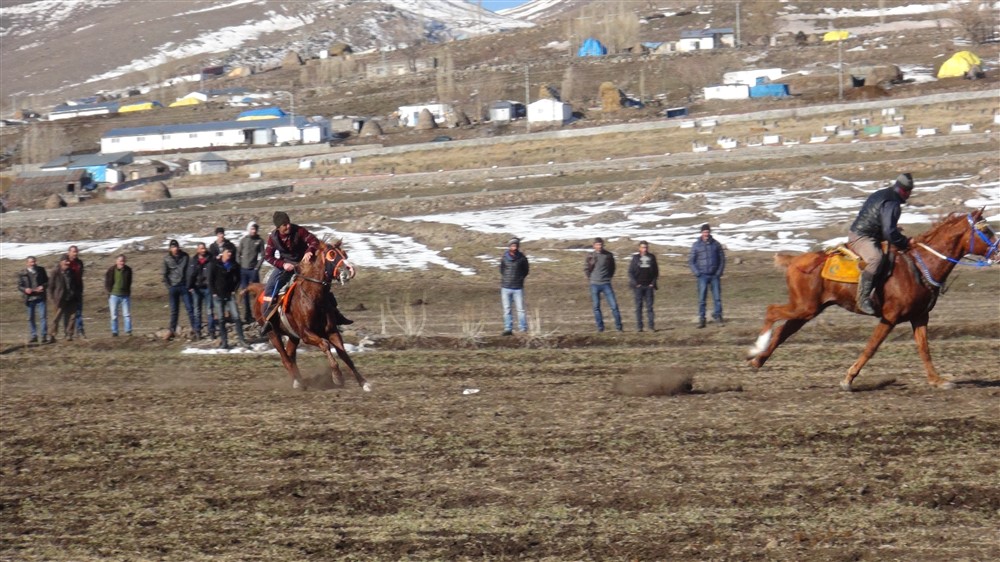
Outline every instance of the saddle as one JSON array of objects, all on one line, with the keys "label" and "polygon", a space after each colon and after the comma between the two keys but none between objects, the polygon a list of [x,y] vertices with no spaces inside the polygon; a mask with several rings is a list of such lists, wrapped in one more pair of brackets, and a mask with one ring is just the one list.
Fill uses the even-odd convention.
[{"label": "saddle", "polygon": [[[866,264],[861,257],[851,250],[844,244],[825,250],[826,257],[820,275],[825,279],[837,282],[850,283],[859,283],[862,270]],[[895,258],[895,253],[890,251],[887,242],[882,242],[883,258],[881,273],[876,280],[876,286],[881,285],[881,281],[887,279],[894,268]]]},{"label": "saddle", "polygon": [[[279,312],[283,313],[287,308],[290,297],[296,287],[301,282],[297,279],[291,282],[284,291],[279,293],[276,298],[280,301],[278,305]],[[262,305],[262,310],[266,310],[268,304],[274,299],[267,295],[265,291],[261,291],[257,298],[258,302]]]},{"label": "saddle", "polygon": [[821,276],[825,279],[837,282],[850,283],[858,283],[864,263],[860,256],[859,256],[842,244],[825,251],[826,258],[821,271]]}]

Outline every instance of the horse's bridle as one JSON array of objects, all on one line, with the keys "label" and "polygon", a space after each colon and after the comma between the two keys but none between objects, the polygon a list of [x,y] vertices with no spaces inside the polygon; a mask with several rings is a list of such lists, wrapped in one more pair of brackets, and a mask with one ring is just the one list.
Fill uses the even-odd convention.
[{"label": "horse's bridle", "polygon": [[[962,256],[955,258],[947,256],[920,241],[916,245],[943,260],[958,265],[964,265],[976,267],[987,267],[994,264],[995,260],[991,259],[1000,247],[1000,240],[989,226],[988,222],[982,218],[975,222],[970,212],[966,218],[972,232],[970,236],[969,250]],[[977,235],[987,246],[987,250],[982,261],[972,263],[963,262],[960,258],[974,253],[974,246]],[[934,287],[941,288],[943,283],[932,278],[929,268],[914,248],[913,256],[925,280]],[[989,235],[985,234],[988,230]]]},{"label": "horse's bridle", "polygon": [[[325,287],[331,286],[333,279],[337,279],[342,286],[350,279],[352,266],[348,263],[346,251],[338,247],[327,250],[324,256],[324,279],[318,279],[306,276],[299,273],[295,273],[294,277],[307,281],[319,284]],[[339,255],[340,259],[336,259]]]}]

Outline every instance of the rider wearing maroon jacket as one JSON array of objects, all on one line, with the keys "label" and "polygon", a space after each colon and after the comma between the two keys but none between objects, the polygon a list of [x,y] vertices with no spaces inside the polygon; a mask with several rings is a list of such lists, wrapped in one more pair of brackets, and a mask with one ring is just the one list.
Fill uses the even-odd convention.
[{"label": "rider wearing maroon jacket", "polygon": [[[292,277],[299,262],[310,262],[319,248],[320,241],[304,227],[291,223],[288,213],[278,211],[273,214],[273,221],[276,228],[268,237],[265,247],[263,258],[278,271],[271,275],[264,292],[272,298],[262,317],[266,319],[278,301],[278,289],[283,288]],[[337,325],[345,325],[354,323],[341,315],[338,310],[337,315]],[[266,333],[270,326],[270,322],[265,322],[261,333]]]}]

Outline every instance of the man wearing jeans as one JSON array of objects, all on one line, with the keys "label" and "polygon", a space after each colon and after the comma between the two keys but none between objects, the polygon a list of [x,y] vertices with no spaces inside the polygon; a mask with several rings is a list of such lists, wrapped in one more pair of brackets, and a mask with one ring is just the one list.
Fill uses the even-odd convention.
[{"label": "man wearing jeans", "polygon": [[527,322],[524,304],[524,297],[523,293],[524,281],[529,272],[529,263],[527,257],[519,251],[519,238],[514,238],[508,241],[508,249],[502,257],[500,262],[501,284],[501,298],[503,310],[504,328],[502,335],[507,336],[513,335],[513,319],[511,309],[512,301],[517,310],[519,329],[522,333],[527,331]]},{"label": "man wearing jeans", "polygon": [[26,261],[27,268],[18,274],[18,289],[24,296],[28,317],[30,336],[29,344],[38,342],[38,331],[36,323],[36,316],[41,325],[41,343],[48,343],[48,338],[46,308],[46,288],[48,284],[48,277],[45,268],[37,265],[37,259],[33,256],[29,256]]},{"label": "man wearing jeans", "polygon": [[229,349],[226,321],[227,313],[235,328],[239,343],[243,347],[247,347],[234,293],[238,289],[240,281],[240,268],[233,258],[233,253],[231,249],[223,246],[218,260],[213,260],[209,266],[208,279],[220,335],[220,349]]},{"label": "man wearing jeans", "polygon": [[178,240],[170,240],[169,245],[169,254],[165,256],[162,271],[162,279],[168,291],[170,306],[170,319],[169,330],[171,339],[176,333],[179,313],[179,307],[182,300],[188,314],[193,333],[193,339],[197,340],[198,336],[195,330],[196,323],[193,311],[192,300],[187,285],[187,278],[190,258],[188,254],[179,248]]},{"label": "man wearing jeans", "polygon": [[130,293],[132,281],[132,269],[126,265],[126,256],[122,254],[116,257],[116,263],[107,270],[105,277],[105,288],[109,295],[110,323],[112,336],[116,338],[119,334],[118,316],[120,307],[123,319],[126,336],[132,336],[132,323],[130,311]]},{"label": "man wearing jeans", "polygon": [[723,326],[723,318],[720,280],[725,268],[725,257],[722,245],[711,236],[710,224],[702,224],[699,239],[693,244],[689,257],[689,266],[698,281],[699,315],[698,328],[704,328],[706,324],[706,300],[708,287],[711,287],[714,304],[713,319],[719,326]]},{"label": "man wearing jeans", "polygon": [[[206,335],[209,339],[215,339],[217,325],[208,278],[209,268],[214,259],[208,252],[207,247],[204,243],[198,243],[195,254],[190,261],[188,273],[188,287],[191,292],[194,312],[195,325],[194,329],[199,338]],[[203,326],[206,330],[206,334],[202,334]]]},{"label": "man wearing jeans", "polygon": [[602,312],[600,306],[600,298],[602,293],[611,309],[617,331],[623,331],[621,317],[611,282],[615,272],[615,263],[613,254],[604,249],[604,240],[598,236],[593,243],[594,252],[588,253],[585,262],[585,273],[590,283],[590,289],[597,332],[604,332],[604,324]]},{"label": "man wearing jeans", "polygon": [[659,272],[656,257],[648,251],[648,243],[644,240],[638,243],[638,253],[633,254],[628,273],[630,284],[633,290],[635,302],[635,313],[638,332],[643,332],[643,311],[645,307],[647,324],[650,331],[655,331],[654,301],[657,282]]},{"label": "man wearing jeans", "polygon": [[[240,240],[236,256],[236,260],[240,268],[240,289],[245,290],[250,283],[260,283],[259,271],[263,262],[263,254],[264,242],[258,233],[258,224],[252,220],[247,226],[247,234]],[[243,305],[244,323],[249,324],[254,321],[251,307],[250,296],[248,292],[243,292]]]}]

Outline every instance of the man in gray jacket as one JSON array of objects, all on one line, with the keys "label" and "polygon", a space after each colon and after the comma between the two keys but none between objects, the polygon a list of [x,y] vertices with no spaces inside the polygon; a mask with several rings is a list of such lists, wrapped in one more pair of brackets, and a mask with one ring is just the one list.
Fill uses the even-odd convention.
[{"label": "man in gray jacket", "polygon": [[594,316],[598,332],[604,332],[604,322],[600,304],[600,298],[602,293],[611,309],[617,331],[623,331],[622,322],[614,291],[611,282],[615,272],[615,261],[612,253],[604,249],[604,240],[598,236],[593,243],[593,252],[587,254],[584,271],[590,283],[590,289],[593,305]]},{"label": "man in gray jacket", "polygon": [[[240,269],[240,289],[245,290],[250,283],[260,283],[259,271],[263,262],[262,255],[264,247],[264,241],[258,234],[258,225],[254,220],[247,224],[247,234],[240,241],[236,255],[236,259]],[[249,293],[243,292],[243,323],[248,324],[254,322],[251,307]]]},{"label": "man in gray jacket", "polygon": [[172,338],[176,331],[178,322],[179,308],[180,301],[182,300],[187,311],[195,339],[197,339],[197,331],[193,331],[196,325],[191,296],[187,288],[187,281],[190,258],[188,254],[179,248],[178,240],[169,240],[169,253],[165,256],[162,269],[162,279],[168,291],[171,313],[169,329]]}]

